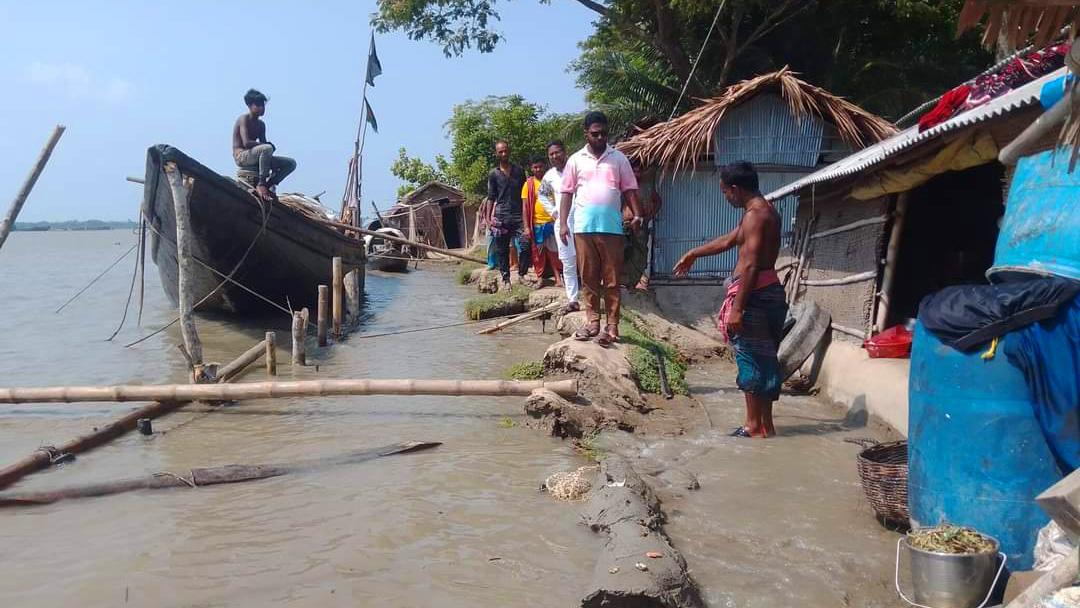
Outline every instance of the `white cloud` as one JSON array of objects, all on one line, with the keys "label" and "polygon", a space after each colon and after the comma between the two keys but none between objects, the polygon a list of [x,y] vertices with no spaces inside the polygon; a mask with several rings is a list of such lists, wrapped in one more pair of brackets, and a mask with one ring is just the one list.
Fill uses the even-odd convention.
[{"label": "white cloud", "polygon": [[127,102],[133,95],[136,87],[130,82],[117,77],[105,78],[97,77],[84,67],[72,64],[46,64],[34,61],[26,70],[26,77],[29,82],[52,89],[78,101],[94,101],[114,104]]}]

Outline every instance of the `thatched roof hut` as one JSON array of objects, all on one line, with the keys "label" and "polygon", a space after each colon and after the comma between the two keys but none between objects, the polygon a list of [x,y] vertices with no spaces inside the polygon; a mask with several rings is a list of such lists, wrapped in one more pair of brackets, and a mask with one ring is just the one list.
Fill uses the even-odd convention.
[{"label": "thatched roof hut", "polygon": [[761,75],[729,87],[719,96],[706,100],[698,107],[672,120],[658,124],[620,143],[617,147],[629,156],[639,158],[647,166],[663,167],[665,171],[676,171],[695,168],[698,160],[712,155],[718,128],[723,120],[738,106],[764,93],[778,94],[786,103],[792,115],[798,119],[813,118],[833,126],[839,138],[854,151],[875,143],[895,133],[896,129],[891,123],[819,87],[810,84],[798,78],[795,73],[786,67],[777,72]]}]

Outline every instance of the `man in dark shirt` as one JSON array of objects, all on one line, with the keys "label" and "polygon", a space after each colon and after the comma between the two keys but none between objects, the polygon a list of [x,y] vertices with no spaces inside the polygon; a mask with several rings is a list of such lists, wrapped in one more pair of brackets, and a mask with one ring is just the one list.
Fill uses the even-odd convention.
[{"label": "man in dark shirt", "polygon": [[510,162],[510,148],[506,141],[500,140],[495,143],[495,153],[497,165],[489,174],[487,182],[488,199],[493,201],[493,211],[491,225],[491,243],[502,279],[504,290],[510,290],[510,248],[511,244],[517,247],[519,259],[518,268],[519,276],[524,278],[530,266],[530,245],[526,236],[522,229],[522,204],[521,193],[526,180],[524,170]]},{"label": "man in dark shirt", "polygon": [[258,172],[256,190],[259,196],[265,200],[272,200],[271,190],[296,168],[296,162],[290,158],[274,155],[275,146],[266,139],[266,124],[260,119],[265,113],[265,106],[268,99],[264,94],[251,88],[244,96],[244,101],[248,108],[248,112],[240,116],[235,123],[232,138],[232,146],[234,159],[239,168]]}]

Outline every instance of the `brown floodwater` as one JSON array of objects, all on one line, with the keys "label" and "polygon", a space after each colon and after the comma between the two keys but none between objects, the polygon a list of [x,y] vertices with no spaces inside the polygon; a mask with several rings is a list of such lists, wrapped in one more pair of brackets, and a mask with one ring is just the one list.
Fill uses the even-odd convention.
[{"label": "brown floodwater", "polygon": [[[166,471],[182,475],[191,467],[293,461],[412,440],[444,442],[434,450],[248,483],[193,489],[149,491],[0,511],[1,606],[527,606],[575,605],[587,590],[600,540],[577,522],[576,509],[537,492],[546,475],[586,464],[568,445],[521,426],[521,398],[337,397],[250,401],[208,413],[183,411],[155,421],[156,436],[129,434],[62,467],[25,478],[16,489],[42,490]],[[6,306],[0,337],[0,365],[7,384],[30,385],[184,382],[178,332],[170,330],[131,349],[122,346],[169,321],[173,313],[149,264],[142,328],[135,327],[135,310],[115,341],[105,341],[119,322],[129,287],[134,253],[61,314],[52,311],[135,242],[129,231],[13,233],[0,254],[0,289]],[[359,336],[462,321],[462,302],[475,292],[455,284],[452,272],[422,269],[404,276],[369,276],[364,318],[358,335],[323,352],[309,352],[309,368],[290,370],[286,345],[278,354],[281,378],[498,378],[512,362],[540,357],[550,340],[536,327],[506,335],[476,336],[474,326],[366,339]],[[131,404],[0,405],[0,462],[6,464],[46,444],[59,444],[132,409]],[[201,317],[198,325],[208,360],[227,362],[260,339],[266,329],[277,329],[279,348],[288,343],[285,317],[244,325]]]}]

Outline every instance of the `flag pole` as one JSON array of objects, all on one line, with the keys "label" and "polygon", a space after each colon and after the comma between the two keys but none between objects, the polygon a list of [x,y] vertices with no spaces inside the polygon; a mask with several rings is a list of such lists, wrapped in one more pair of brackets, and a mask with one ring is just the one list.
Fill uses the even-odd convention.
[{"label": "flag pole", "polygon": [[[360,120],[356,139],[354,143],[354,153],[350,167],[350,175],[347,184],[347,191],[343,200],[342,216],[349,202],[349,194],[348,189],[355,188],[356,212],[350,223],[355,226],[359,226],[359,210],[361,202],[361,170],[360,165],[364,142],[366,135],[368,103],[366,99],[366,94],[369,79],[365,68],[365,76],[362,91],[362,100]],[[370,39],[368,56],[369,60],[374,47],[374,37],[372,32]]]}]

